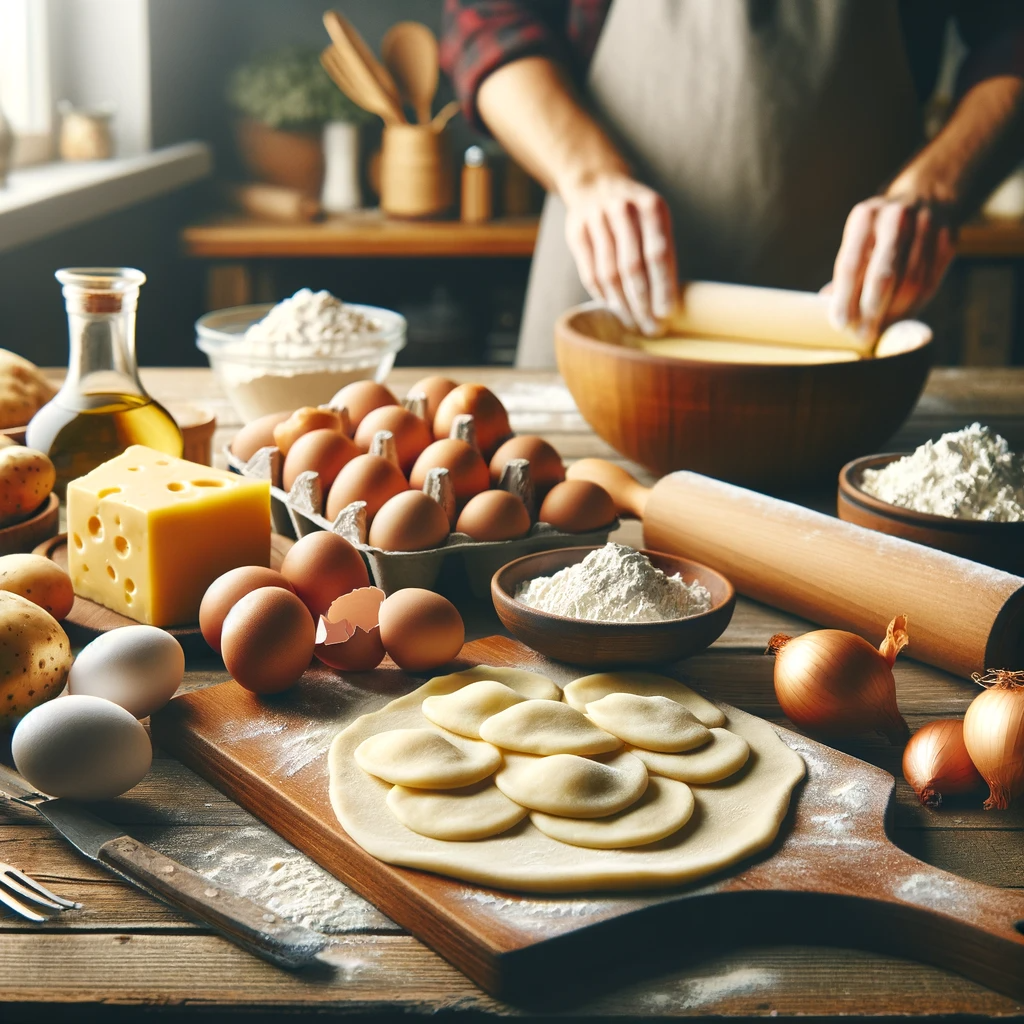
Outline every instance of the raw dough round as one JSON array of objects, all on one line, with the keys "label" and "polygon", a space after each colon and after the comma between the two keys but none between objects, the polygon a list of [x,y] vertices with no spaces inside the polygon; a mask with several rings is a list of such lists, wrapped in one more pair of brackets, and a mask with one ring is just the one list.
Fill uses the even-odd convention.
[{"label": "raw dough round", "polygon": [[573,681],[564,688],[564,696],[569,705],[584,712],[587,704],[595,702],[612,693],[621,692],[637,694],[643,696],[663,696],[672,699],[688,710],[708,729],[725,725],[725,715],[718,707],[687,687],[673,679],[653,673],[642,671],[625,671],[592,674]]},{"label": "raw dough round", "polygon": [[529,819],[540,831],[551,838],[567,844],[594,849],[614,849],[640,846],[655,842],[675,833],[690,820],[694,807],[694,798],[689,787],[683,783],[663,778],[651,777],[644,795],[632,805],[611,816],[593,819],[566,818],[533,811]]},{"label": "raw dough round", "polygon": [[547,677],[538,673],[520,669],[482,665],[446,675],[432,678],[427,685],[431,694],[451,693],[470,683],[485,680],[497,681],[507,686],[523,697],[529,699],[544,699],[562,701],[562,690]]},{"label": "raw dough round", "polygon": [[611,752],[622,747],[622,741],[594,724],[583,714],[565,704],[544,700],[518,703],[487,719],[480,728],[481,738],[505,750],[538,755],[555,755],[562,754],[593,755]]},{"label": "raw dough round", "polygon": [[530,809],[573,818],[594,818],[616,813],[638,800],[646,788],[648,780],[646,768],[636,757],[623,751],[600,761],[572,754],[559,754],[543,757],[518,754],[506,754],[505,765],[495,777],[496,786],[510,799]]},{"label": "raw dough round", "polygon": [[[439,677],[350,723],[334,740],[329,755],[330,800],[344,831],[370,854],[390,864],[447,875],[484,887],[542,894],[659,889],[694,882],[765,850],[775,839],[789,807],[793,791],[804,775],[803,759],[782,741],[770,723],[729,707],[726,727],[750,743],[752,766],[723,783],[693,789],[696,807],[692,823],[657,843],[626,850],[598,850],[568,845],[547,837],[527,819],[506,832],[473,842],[442,842],[411,831],[390,812],[386,802],[392,786],[360,770],[352,755],[363,740],[391,729],[428,727],[420,706],[427,696],[452,692],[468,682],[489,678],[510,684],[503,672],[484,665],[465,673]],[[518,676],[538,680],[537,674],[519,672]],[[558,692],[550,681],[545,689]]]},{"label": "raw dough round", "polygon": [[400,786],[393,787],[387,795],[387,806],[399,821],[414,832],[437,840],[452,841],[478,840],[502,833],[522,820],[529,813],[527,809],[508,799],[488,778],[474,785],[450,790],[428,791]]},{"label": "raw dough round", "polygon": [[447,736],[432,728],[405,728],[384,732],[366,739],[354,751],[354,760],[362,770],[389,783],[420,789],[447,789],[471,785],[494,773],[501,765],[502,759],[498,750],[488,744],[470,740],[451,734]]},{"label": "raw dough round", "polygon": [[427,697],[422,704],[423,715],[435,725],[469,738],[480,739],[480,726],[489,718],[526,699],[508,686],[494,680],[480,680],[450,694]]},{"label": "raw dough round", "polygon": [[660,695],[644,696],[631,693],[613,693],[586,705],[586,714],[597,725],[628,743],[648,750],[670,752],[690,751],[711,741],[711,733],[693,714],[676,701]]},{"label": "raw dough round", "polygon": [[750,752],[749,744],[741,737],[724,729],[716,728],[711,730],[712,738],[710,743],[700,749],[682,753],[664,753],[630,747],[631,752],[644,763],[649,771],[668,778],[691,784],[708,784],[720,781],[734,774],[747,762]]}]

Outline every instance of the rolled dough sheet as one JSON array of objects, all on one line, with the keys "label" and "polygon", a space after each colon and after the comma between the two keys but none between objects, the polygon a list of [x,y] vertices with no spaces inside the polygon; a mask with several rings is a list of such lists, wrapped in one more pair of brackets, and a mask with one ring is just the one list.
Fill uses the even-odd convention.
[{"label": "rolled dough sheet", "polygon": [[365,738],[392,729],[429,727],[420,706],[427,695],[450,692],[473,679],[494,678],[512,685],[494,669],[437,678],[377,711],[359,718],[335,738],[329,753],[330,799],[345,832],[372,855],[388,863],[443,874],[484,886],[534,893],[555,893],[658,888],[688,883],[721,870],[765,849],[773,842],[786,815],[793,790],[805,774],[803,760],[779,738],[768,723],[735,709],[719,714],[723,726],[743,737],[752,749],[748,762],[738,773],[722,783],[691,787],[695,803],[693,815],[684,827],[661,841],[636,848],[603,850],[571,846],[547,837],[527,819],[500,835],[472,842],[436,840],[414,833],[395,818],[385,803],[392,786],[363,772],[354,761],[354,750]]}]

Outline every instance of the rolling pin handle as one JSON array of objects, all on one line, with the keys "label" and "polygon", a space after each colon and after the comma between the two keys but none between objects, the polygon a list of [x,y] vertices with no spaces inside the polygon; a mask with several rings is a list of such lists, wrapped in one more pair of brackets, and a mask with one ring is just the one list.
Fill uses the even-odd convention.
[{"label": "rolling pin handle", "polygon": [[642,520],[651,489],[644,486],[623,468],[607,460],[596,458],[584,458],[571,465],[566,472],[566,478],[572,480],[585,480],[597,484],[605,489],[612,498],[620,515],[631,515]]}]

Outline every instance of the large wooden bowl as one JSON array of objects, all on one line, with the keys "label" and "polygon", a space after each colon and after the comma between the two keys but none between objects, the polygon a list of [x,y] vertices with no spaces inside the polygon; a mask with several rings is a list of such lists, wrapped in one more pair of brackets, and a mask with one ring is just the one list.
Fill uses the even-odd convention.
[{"label": "large wooden bowl", "polygon": [[924,513],[894,505],[867,494],[861,487],[864,469],[879,469],[905,455],[897,453],[870,456],[851,461],[840,471],[837,504],[839,518],[867,528],[938,549],[1019,575],[1024,575],[1024,523],[1006,523],[957,519]]},{"label": "large wooden bowl", "polygon": [[606,623],[563,617],[535,609],[515,600],[514,594],[520,584],[536,577],[549,575],[582,561],[595,546],[565,548],[534,553],[512,561],[495,573],[491,583],[492,599],[499,619],[516,638],[542,654],[559,661],[594,667],[673,663],[706,649],[724,632],[730,621],[735,607],[735,590],[727,579],[705,565],[660,552],[643,551],[653,564],[667,574],[679,573],[687,583],[697,580],[711,592],[712,608],[703,614],[651,623]]},{"label": "large wooden bowl", "polygon": [[749,365],[683,360],[653,355],[630,345],[625,331],[613,314],[593,303],[571,309],[558,319],[555,330],[556,352],[560,373],[587,423],[613,448],[660,475],[684,468],[748,486],[774,488],[832,477],[847,460],[877,449],[903,422],[921,394],[930,364],[932,332],[926,325],[910,320],[893,325],[879,341],[879,357],[859,361],[811,365]]}]

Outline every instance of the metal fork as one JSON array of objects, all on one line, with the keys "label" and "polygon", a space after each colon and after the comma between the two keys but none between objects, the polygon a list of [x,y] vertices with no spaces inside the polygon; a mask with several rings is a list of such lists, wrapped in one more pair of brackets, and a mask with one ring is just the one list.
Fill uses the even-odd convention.
[{"label": "metal fork", "polygon": [[[0,902],[29,921],[42,922],[66,910],[81,908],[82,904],[70,901],[58,896],[18,869],[10,865],[0,862]],[[42,912],[34,908],[42,908]]]}]

